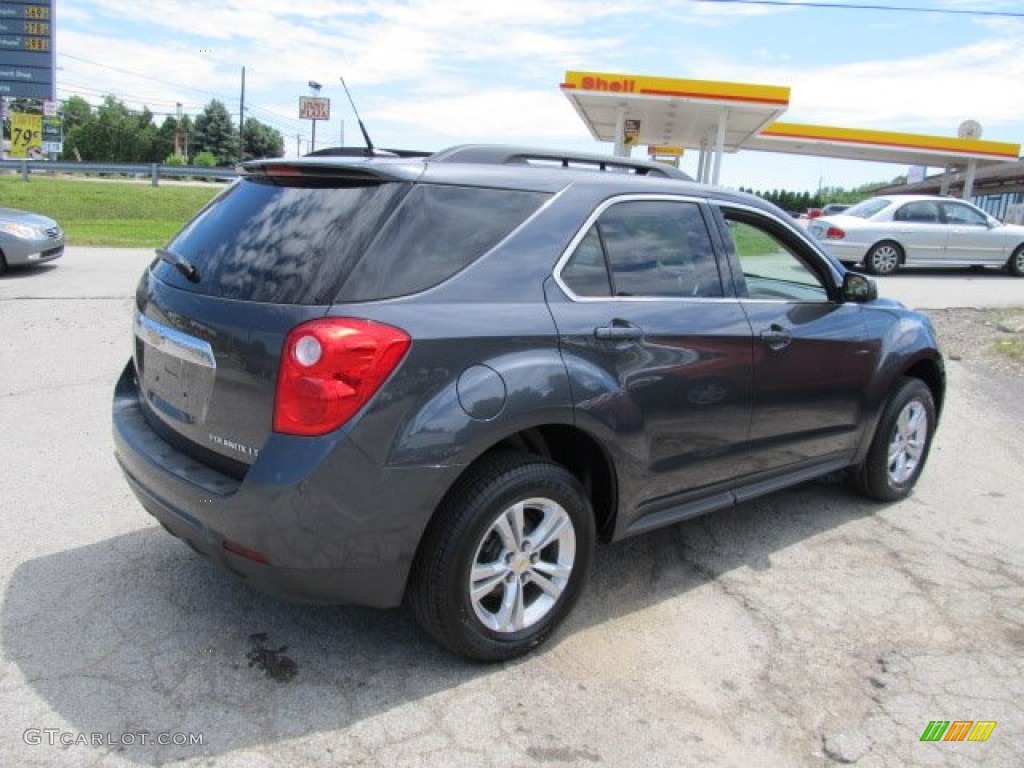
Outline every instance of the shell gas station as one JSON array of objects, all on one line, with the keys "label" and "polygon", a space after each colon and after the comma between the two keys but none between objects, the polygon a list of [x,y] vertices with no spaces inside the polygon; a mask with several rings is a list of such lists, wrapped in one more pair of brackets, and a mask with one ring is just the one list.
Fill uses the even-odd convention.
[{"label": "shell gas station", "polygon": [[[956,171],[964,175],[962,197],[971,198],[974,176],[980,168],[1019,161],[1020,144],[981,140],[976,122],[966,121],[956,137],[779,122],[789,106],[790,88],[781,86],[578,71],[567,71],[561,89],[595,140],[613,143],[615,156],[628,157],[635,146],[647,145],[650,157],[677,165],[685,149],[698,151],[697,181],[718,184],[724,155],[747,150],[943,168],[947,179]],[[947,195],[949,186],[943,185],[941,192]]]}]

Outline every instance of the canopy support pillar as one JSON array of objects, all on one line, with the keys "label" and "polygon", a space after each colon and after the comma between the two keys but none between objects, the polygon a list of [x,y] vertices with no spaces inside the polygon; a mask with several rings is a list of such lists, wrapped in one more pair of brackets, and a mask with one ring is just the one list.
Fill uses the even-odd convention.
[{"label": "canopy support pillar", "polygon": [[714,185],[719,185],[722,157],[725,150],[725,141],[726,129],[728,118],[728,109],[723,109],[719,114],[717,133],[716,139],[713,174],[711,180]]}]

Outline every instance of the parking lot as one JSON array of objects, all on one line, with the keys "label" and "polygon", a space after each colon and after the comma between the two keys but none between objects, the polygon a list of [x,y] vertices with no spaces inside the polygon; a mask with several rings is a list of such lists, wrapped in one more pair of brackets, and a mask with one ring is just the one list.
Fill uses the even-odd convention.
[{"label": "parking lot", "polygon": [[[949,397],[929,464],[913,497],[882,507],[849,494],[839,482],[818,482],[598,550],[592,581],[567,624],[541,652],[514,663],[482,667],[448,656],[422,635],[405,612],[284,604],[216,570],[162,530],[136,503],[113,460],[109,421],[111,388],[131,352],[131,293],[150,252],[71,248],[55,265],[0,278],[0,435],[4,535],[0,537],[0,735],[0,765],[437,766],[562,766],[1019,765],[1024,749],[1024,442],[1021,382],[949,360]],[[999,273],[935,272],[880,280],[881,291],[919,307],[1023,305],[1024,283]],[[933,721],[996,721],[987,742],[921,742],[926,726]]]}]

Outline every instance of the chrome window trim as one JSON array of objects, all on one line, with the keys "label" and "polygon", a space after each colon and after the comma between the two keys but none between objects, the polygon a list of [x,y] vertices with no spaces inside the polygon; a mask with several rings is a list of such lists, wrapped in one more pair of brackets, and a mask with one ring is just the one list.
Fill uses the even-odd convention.
[{"label": "chrome window trim", "polygon": [[[562,278],[562,271],[576,249],[599,217],[613,205],[626,202],[664,202],[689,203],[704,207],[709,202],[707,198],[684,195],[631,193],[613,197],[604,201],[591,213],[566,247],[556,263],[553,272],[554,281],[568,298],[575,303],[616,302],[664,302],[697,301],[704,303],[710,302],[735,301],[737,296],[710,297],[662,296],[580,296],[572,291]],[[708,229],[708,235],[713,247],[715,246],[713,234]],[[715,248],[716,262],[719,254]]]}]

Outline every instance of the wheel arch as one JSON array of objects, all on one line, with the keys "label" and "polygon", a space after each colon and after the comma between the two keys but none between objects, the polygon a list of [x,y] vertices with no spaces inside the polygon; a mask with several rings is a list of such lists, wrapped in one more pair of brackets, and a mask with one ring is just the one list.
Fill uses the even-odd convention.
[{"label": "wheel arch", "polygon": [[611,458],[598,441],[587,433],[576,426],[551,424],[528,429],[509,436],[491,447],[486,453],[501,450],[516,449],[546,458],[564,467],[578,479],[591,503],[595,516],[596,531],[603,540],[609,540],[614,527],[615,514],[617,507],[617,482]]},{"label": "wheel arch", "polygon": [[899,255],[898,262],[901,267],[906,264],[906,247],[898,240],[890,236],[886,236],[879,239],[870,245],[867,250],[865,258],[880,246],[888,244],[894,246]]},{"label": "wheel arch", "polygon": [[1006,262],[1005,266],[1010,275],[1017,277],[1024,277],[1024,266],[1021,265],[1022,255],[1024,255],[1024,240],[1016,244],[1011,250]]},{"label": "wheel arch", "polygon": [[917,361],[908,368],[903,375],[909,377],[919,379],[924,382],[931,392],[937,419],[941,416],[945,390],[945,374],[941,363],[933,358],[925,358]]},{"label": "wheel arch", "polygon": [[[477,466],[486,461],[495,453],[513,451],[529,454],[551,461],[565,468],[579,481],[594,511],[596,532],[603,541],[610,540],[614,527],[618,496],[616,476],[611,458],[597,440],[584,431],[572,425],[552,423],[528,427],[505,436],[491,444],[465,466],[451,484],[434,509],[426,527],[433,525],[450,495],[462,479],[474,471]],[[416,550],[422,546],[423,536]]]}]

